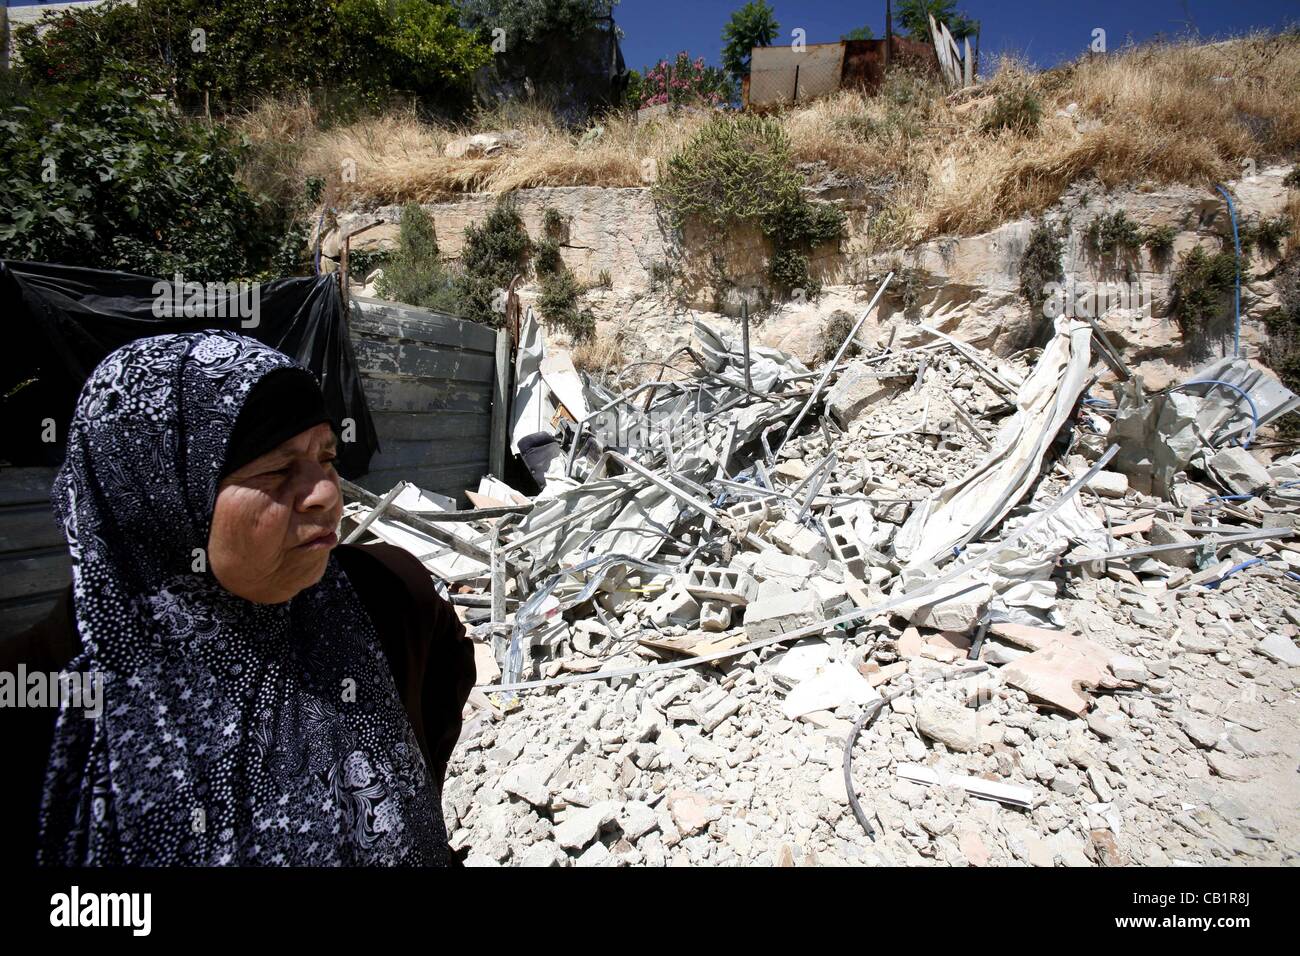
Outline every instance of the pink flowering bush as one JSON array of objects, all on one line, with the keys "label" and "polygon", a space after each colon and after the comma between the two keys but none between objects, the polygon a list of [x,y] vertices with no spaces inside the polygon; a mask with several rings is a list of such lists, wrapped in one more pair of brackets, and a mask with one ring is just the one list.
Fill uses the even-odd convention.
[{"label": "pink flowering bush", "polygon": [[628,101],[637,109],[661,104],[715,106],[727,104],[734,98],[734,87],[720,68],[706,66],[703,56],[692,59],[687,51],[681,51],[672,62],[664,59],[633,78],[628,91]]}]

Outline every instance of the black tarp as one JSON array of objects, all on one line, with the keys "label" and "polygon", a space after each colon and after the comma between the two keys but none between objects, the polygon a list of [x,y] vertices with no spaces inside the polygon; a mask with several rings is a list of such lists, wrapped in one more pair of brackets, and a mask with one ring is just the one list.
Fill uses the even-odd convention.
[{"label": "black tarp", "polygon": [[[81,387],[99,362],[114,349],[134,339],[160,334],[218,328],[238,332],[271,346],[309,367],[320,380],[328,411],[337,429],[349,418],[354,425],[352,440],[339,443],[339,471],[347,478],[365,474],[378,442],[351,346],[336,275],[290,278],[212,291],[195,317],[184,315],[185,292],[183,288],[175,316],[168,315],[170,303],[176,302],[174,279],[157,279],[124,273],[49,264],[0,260],[0,457],[15,465],[54,465],[62,462],[63,440]],[[55,420],[56,443],[41,441],[47,419]],[[250,304],[256,302],[256,326],[251,326]]]}]

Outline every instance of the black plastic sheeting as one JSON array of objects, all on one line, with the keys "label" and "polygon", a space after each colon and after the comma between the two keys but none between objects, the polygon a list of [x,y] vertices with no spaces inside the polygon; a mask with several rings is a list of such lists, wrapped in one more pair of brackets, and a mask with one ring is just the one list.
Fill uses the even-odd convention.
[{"label": "black plastic sheeting", "polygon": [[[184,316],[184,291],[174,317],[167,314],[167,305],[175,300],[173,280],[43,263],[0,261],[0,457],[15,465],[54,465],[61,464],[65,434],[81,388],[97,364],[114,349],[135,339],[154,335],[210,329],[228,329],[262,342],[305,364],[317,375],[335,429],[352,420],[352,440],[339,442],[339,472],[350,479],[365,473],[378,443],[350,341],[336,276],[289,278],[257,284],[255,291],[230,285],[214,290],[197,316]],[[56,442],[43,441],[49,418],[54,420]],[[256,302],[256,326],[251,325],[251,303]]]}]

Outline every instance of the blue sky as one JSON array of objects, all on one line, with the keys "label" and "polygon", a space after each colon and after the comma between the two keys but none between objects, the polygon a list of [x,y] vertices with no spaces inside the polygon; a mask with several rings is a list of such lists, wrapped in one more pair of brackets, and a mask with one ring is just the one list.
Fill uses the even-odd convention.
[{"label": "blue sky", "polygon": [[[1138,42],[1155,36],[1184,33],[1189,18],[1203,37],[1228,35],[1255,28],[1278,28],[1300,20],[1300,0],[1085,0],[1033,2],[1029,0],[958,0],[957,9],[981,21],[981,53],[1020,52],[1037,66],[1050,66],[1078,55],[1088,47],[1094,27],[1105,29],[1109,49],[1120,47],[1128,36]],[[722,30],[732,11],[743,5],[743,0],[622,0],[615,11],[616,20],[625,33],[622,51],[629,66],[639,69],[684,49],[718,66]],[[808,42],[828,42],[865,23],[883,37],[885,0],[770,0],[782,30],[778,43],[788,45],[792,28],[804,28]]]}]

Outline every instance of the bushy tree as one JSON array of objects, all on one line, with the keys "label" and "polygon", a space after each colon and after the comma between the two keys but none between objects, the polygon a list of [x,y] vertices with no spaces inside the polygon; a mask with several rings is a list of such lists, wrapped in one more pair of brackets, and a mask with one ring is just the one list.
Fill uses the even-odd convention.
[{"label": "bushy tree", "polygon": [[395,89],[443,101],[449,94],[464,94],[475,71],[491,59],[488,44],[459,25],[456,8],[437,0],[220,0],[110,0],[102,6],[47,13],[39,29],[30,25],[15,32],[23,72],[35,83],[96,78],[107,61],[120,62],[136,81],[157,91],[170,93],[190,110],[206,104],[217,110],[249,106],[257,97],[320,88],[342,90],[375,104]]},{"label": "bushy tree", "polygon": [[733,13],[722,34],[723,43],[722,60],[724,69],[738,80],[749,73],[752,48],[759,46],[769,46],[779,33],[779,26],[773,8],[763,0],[752,0]]},{"label": "bushy tree", "polygon": [[462,19],[468,27],[488,33],[495,29],[504,30],[507,50],[513,42],[533,43],[553,32],[560,31],[575,33],[587,29],[593,24],[608,20],[619,0],[461,0]]},{"label": "bushy tree", "polygon": [[896,21],[911,38],[921,40],[930,40],[929,16],[944,23],[954,38],[958,40],[974,35],[979,29],[979,22],[956,11],[955,0],[900,0],[894,9]]},{"label": "bushy tree", "polygon": [[166,276],[178,271],[195,280],[246,278],[266,268],[275,252],[274,231],[265,225],[265,210],[236,177],[240,149],[222,128],[184,119],[167,103],[156,100],[108,63],[101,78],[45,85],[0,113],[0,167],[6,171],[6,188],[0,191],[0,257],[45,261]]},{"label": "bushy tree", "polygon": [[843,41],[862,40],[869,40],[874,39],[874,33],[870,26],[864,25],[842,35],[840,39]]}]

